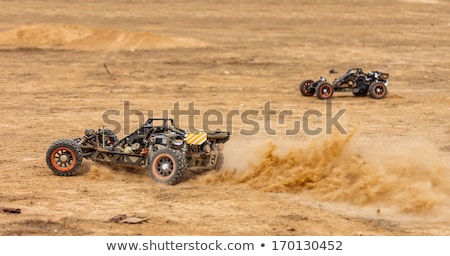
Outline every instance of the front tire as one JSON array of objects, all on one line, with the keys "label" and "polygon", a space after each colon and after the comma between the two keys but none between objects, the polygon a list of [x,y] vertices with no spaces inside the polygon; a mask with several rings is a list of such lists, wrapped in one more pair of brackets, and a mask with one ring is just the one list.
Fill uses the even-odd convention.
[{"label": "front tire", "polygon": [[155,152],[150,162],[149,166],[150,176],[157,182],[166,184],[170,185],[174,185],[180,183],[183,179],[187,171],[187,163],[186,159],[181,152],[171,149],[164,148]]},{"label": "front tire", "polygon": [[315,92],[314,88],[310,88],[311,84],[315,81],[311,80],[305,80],[301,82],[299,86],[300,93],[304,96],[312,96],[316,93]]},{"label": "front tire", "polygon": [[66,139],[61,139],[56,141],[51,145],[47,151],[46,158],[47,164],[54,174],[61,176],[72,176],[80,166],[82,162],[82,157],[83,153],[79,145],[75,141]]},{"label": "front tire", "polygon": [[377,82],[373,82],[369,87],[369,93],[372,98],[376,99],[380,99],[384,98],[387,94],[387,88],[383,83]]},{"label": "front tire", "polygon": [[328,83],[321,83],[316,89],[316,93],[318,98],[324,100],[329,99],[332,97],[333,93],[333,87]]}]

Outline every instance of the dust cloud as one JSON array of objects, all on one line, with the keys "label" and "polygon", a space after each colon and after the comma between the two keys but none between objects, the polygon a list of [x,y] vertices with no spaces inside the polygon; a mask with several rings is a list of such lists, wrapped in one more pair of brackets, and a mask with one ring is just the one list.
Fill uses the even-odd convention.
[{"label": "dust cloud", "polygon": [[[206,182],[221,182],[242,183],[260,191],[275,192],[302,193],[309,196],[315,200],[326,202],[341,202],[360,207],[371,206],[381,209],[419,216],[423,215],[447,218],[450,208],[450,184],[449,180],[450,174],[449,164],[439,158],[439,151],[431,142],[419,138],[409,139],[404,137],[382,141],[362,140],[356,130],[347,135],[328,135],[322,138],[315,138],[302,146],[292,146],[288,149],[282,150],[286,145],[269,141],[255,143],[254,148],[258,148],[260,152],[253,154],[248,149],[244,152],[230,143],[227,147],[230,153],[226,152],[226,171],[208,174],[205,178]],[[241,162],[247,161],[246,165]]]},{"label": "dust cloud", "polygon": [[92,180],[99,181],[110,180],[114,180],[114,175],[111,168],[107,166],[96,163],[90,163],[88,166],[89,171],[87,173],[87,177]]}]

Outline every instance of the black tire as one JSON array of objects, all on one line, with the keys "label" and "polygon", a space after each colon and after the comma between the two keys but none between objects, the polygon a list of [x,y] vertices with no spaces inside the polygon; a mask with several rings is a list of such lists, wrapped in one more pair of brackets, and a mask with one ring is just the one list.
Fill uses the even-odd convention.
[{"label": "black tire", "polygon": [[223,152],[219,152],[217,156],[217,160],[214,168],[215,170],[219,171],[223,168],[224,162],[224,156]]},{"label": "black tire", "polygon": [[333,93],[333,88],[331,84],[327,83],[321,83],[316,89],[316,93],[318,98],[324,100],[329,99],[332,97]]},{"label": "black tire", "polygon": [[376,99],[380,99],[384,98],[387,94],[387,88],[383,83],[379,82],[373,82],[369,87],[369,93],[372,98]]},{"label": "black tire", "polygon": [[152,158],[149,163],[149,168],[150,176],[157,182],[170,185],[174,185],[180,183],[183,179],[187,171],[187,160],[183,155],[181,151],[177,151],[172,149],[164,148],[160,149],[154,153]]},{"label": "black tire", "polygon": [[66,139],[60,139],[51,144],[46,154],[46,160],[47,164],[54,174],[61,176],[72,176],[80,166],[82,162],[82,157],[83,153],[79,145],[75,141]]},{"label": "black tire", "polygon": [[363,97],[367,96],[368,92],[367,90],[362,90],[364,91],[359,91],[356,93],[353,92],[354,96],[359,97]]},{"label": "black tire", "polygon": [[299,89],[300,93],[304,96],[313,96],[315,93],[315,89],[313,88],[307,88],[315,81],[311,80],[303,80],[299,85]]}]

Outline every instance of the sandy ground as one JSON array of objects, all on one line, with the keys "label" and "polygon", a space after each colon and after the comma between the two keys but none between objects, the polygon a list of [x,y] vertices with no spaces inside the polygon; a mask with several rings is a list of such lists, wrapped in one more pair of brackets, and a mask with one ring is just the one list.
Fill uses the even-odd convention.
[{"label": "sandy ground", "polygon": [[[0,207],[20,208],[21,214],[2,213],[0,220],[1,235],[350,235],[450,235],[450,71],[450,3],[446,1],[289,1],[114,1],[98,0],[85,4],[63,1],[0,1],[0,92],[2,96],[0,103]],[[208,110],[216,110],[225,117],[231,112],[238,113],[228,122],[209,127],[233,131],[232,139],[225,146],[225,169],[219,172],[188,175],[185,181],[175,186],[156,184],[145,170],[114,166],[109,168],[86,160],[75,177],[54,176],[45,163],[45,152],[55,139],[80,137],[85,129],[120,124],[119,136],[138,127],[138,110],[147,118],[150,110],[157,116],[173,109],[176,103],[185,110],[191,102],[202,113],[195,118],[195,128],[204,128],[202,119]],[[298,85],[301,80],[325,75],[331,79],[338,75],[327,73],[331,68],[341,73],[352,67],[389,72],[389,95],[384,99],[358,98],[348,93],[335,93],[330,113],[324,101],[300,96]],[[303,128],[293,135],[285,135],[308,110],[320,111],[323,116],[309,116],[310,127],[323,129],[318,135],[308,135]],[[326,133],[327,117],[333,117],[341,110],[345,112],[338,121],[348,134],[332,135]],[[258,114],[251,117],[260,129],[253,135],[243,135],[241,131],[255,128],[238,117],[247,110],[256,110]],[[145,218],[146,222],[134,225],[111,223],[109,219],[120,214]],[[265,124],[261,111],[269,101],[276,114]],[[185,117],[180,119],[180,127],[187,127],[189,120]],[[114,110],[119,114],[105,117],[106,110]],[[282,111],[289,114],[282,123],[279,118]]]}]

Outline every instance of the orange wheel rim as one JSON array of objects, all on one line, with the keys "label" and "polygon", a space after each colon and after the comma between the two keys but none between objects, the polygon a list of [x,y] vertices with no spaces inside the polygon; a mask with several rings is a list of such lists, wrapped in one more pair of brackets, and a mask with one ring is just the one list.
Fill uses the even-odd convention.
[{"label": "orange wheel rim", "polygon": [[376,86],[375,86],[374,90],[375,94],[379,96],[383,96],[384,95],[386,91],[383,85],[378,85]]},{"label": "orange wheel rim", "polygon": [[52,153],[51,156],[51,163],[53,167],[59,171],[64,172],[71,171],[69,170],[73,169],[76,164],[77,159],[75,153],[71,149],[64,147],[60,148],[56,148]]},{"label": "orange wheel rim", "polygon": [[326,97],[330,95],[331,91],[331,86],[327,85],[325,85],[321,88],[320,93],[322,97]]},{"label": "orange wheel rim", "polygon": [[176,167],[176,163],[174,159],[170,154],[165,153],[157,156],[157,157],[153,162],[152,167],[152,171],[155,176],[162,180],[168,180],[175,172]]},{"label": "orange wheel rim", "polygon": [[305,82],[302,87],[303,92],[306,94],[308,94],[307,86],[308,86],[312,83],[310,82]]}]

